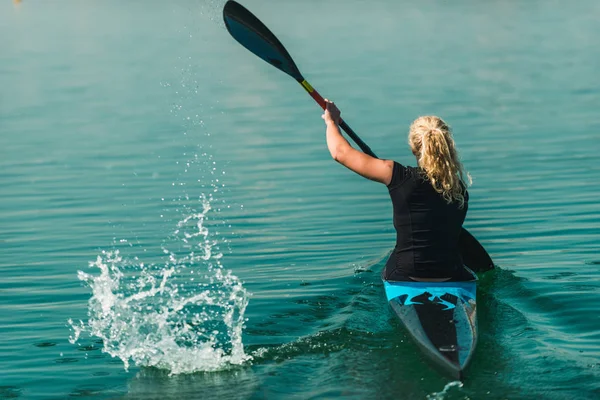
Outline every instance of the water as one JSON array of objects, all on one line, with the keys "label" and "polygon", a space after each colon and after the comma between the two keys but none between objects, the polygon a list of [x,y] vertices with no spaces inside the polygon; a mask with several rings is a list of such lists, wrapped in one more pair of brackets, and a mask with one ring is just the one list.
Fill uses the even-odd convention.
[{"label": "water", "polygon": [[324,128],[318,109],[295,82],[245,51],[227,35],[221,21],[222,2],[47,2],[27,0],[0,4],[0,172],[3,193],[0,216],[0,398],[247,399],[319,398],[494,399],[588,399],[600,397],[600,254],[600,188],[600,115],[598,2],[585,0],[568,5],[555,1],[503,2],[440,1],[410,2],[245,2],[282,40],[308,79],[323,95],[335,99],[349,123],[379,156],[412,163],[406,140],[408,124],[419,114],[439,114],[452,124],[464,163],[474,177],[467,226],[487,248],[501,269],[481,277],[479,296],[480,345],[462,386],[434,372],[397,324],[385,303],[379,273],[395,240],[386,188],[355,176],[329,159],[324,140]]}]

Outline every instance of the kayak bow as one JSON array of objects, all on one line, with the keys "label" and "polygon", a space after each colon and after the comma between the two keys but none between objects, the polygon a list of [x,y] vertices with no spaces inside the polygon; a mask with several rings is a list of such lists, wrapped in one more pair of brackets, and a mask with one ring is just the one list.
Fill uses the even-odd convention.
[{"label": "kayak bow", "polygon": [[459,381],[463,379],[463,372],[472,358],[477,342],[476,295],[476,280],[465,282],[398,282],[384,281],[384,288],[388,302],[409,334],[432,363]]}]

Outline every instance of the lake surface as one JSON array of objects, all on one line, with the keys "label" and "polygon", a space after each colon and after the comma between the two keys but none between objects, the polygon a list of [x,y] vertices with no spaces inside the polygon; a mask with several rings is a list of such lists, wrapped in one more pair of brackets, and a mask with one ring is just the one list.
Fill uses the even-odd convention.
[{"label": "lake surface", "polygon": [[414,165],[406,140],[409,123],[420,114],[439,114],[452,125],[463,162],[474,178],[466,227],[484,244],[499,268],[480,277],[478,304],[480,336],[477,351],[462,387],[434,371],[402,330],[386,303],[379,275],[395,239],[386,187],[358,177],[329,159],[319,109],[292,79],[263,62],[233,41],[221,22],[222,1],[24,1],[19,4],[6,1],[0,5],[0,168],[2,195],[0,216],[0,398],[44,399],[85,398],[154,399],[590,399],[600,397],[600,83],[600,3],[594,0],[564,1],[312,1],[278,2],[251,0],[243,2],[280,37],[309,81],[326,97],[336,100],[346,120],[379,156]]}]

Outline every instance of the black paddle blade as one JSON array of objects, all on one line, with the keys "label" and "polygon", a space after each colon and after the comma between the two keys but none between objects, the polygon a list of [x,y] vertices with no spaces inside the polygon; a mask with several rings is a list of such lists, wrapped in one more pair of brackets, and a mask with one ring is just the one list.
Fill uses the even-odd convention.
[{"label": "black paddle blade", "polygon": [[459,247],[463,262],[468,268],[477,273],[481,272],[485,272],[494,268],[494,264],[491,258],[487,252],[475,237],[470,234],[467,230],[463,228],[459,238]]},{"label": "black paddle blade", "polygon": [[252,53],[299,81],[305,80],[301,74],[290,55],[281,43],[269,29],[256,17],[247,9],[235,1],[229,0],[225,5],[223,11],[224,21],[227,29],[233,38]]}]

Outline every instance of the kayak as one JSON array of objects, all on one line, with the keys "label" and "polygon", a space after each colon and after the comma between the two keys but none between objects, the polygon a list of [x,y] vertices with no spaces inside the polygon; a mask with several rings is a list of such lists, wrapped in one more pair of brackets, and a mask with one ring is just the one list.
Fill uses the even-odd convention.
[{"label": "kayak", "polygon": [[456,282],[442,282],[384,281],[384,287],[387,299],[391,307],[408,333],[431,362],[454,378],[460,380],[464,377],[463,372],[468,365],[473,355],[477,342],[476,293],[476,276],[474,281]]}]

